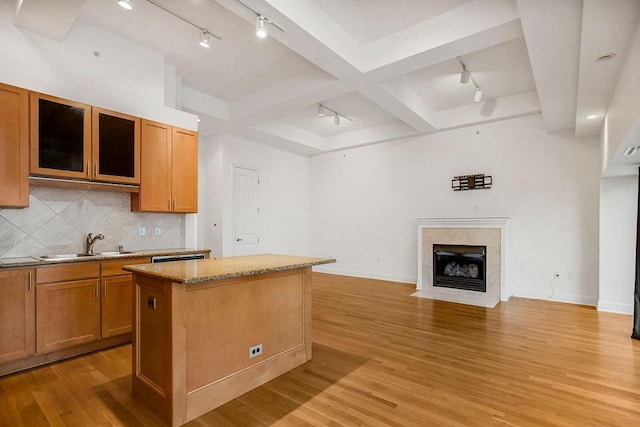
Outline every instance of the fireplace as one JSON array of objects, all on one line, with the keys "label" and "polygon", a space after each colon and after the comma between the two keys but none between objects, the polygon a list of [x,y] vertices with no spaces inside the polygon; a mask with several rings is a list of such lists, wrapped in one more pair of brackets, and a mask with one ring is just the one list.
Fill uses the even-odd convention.
[{"label": "fireplace", "polygon": [[504,217],[493,217],[489,218],[418,218],[418,279],[414,296],[418,297],[494,308],[501,299],[506,300],[509,294],[507,284],[506,244],[509,219]]},{"label": "fireplace", "polygon": [[459,245],[433,244],[433,286],[479,292],[486,292],[486,246],[472,245]]}]

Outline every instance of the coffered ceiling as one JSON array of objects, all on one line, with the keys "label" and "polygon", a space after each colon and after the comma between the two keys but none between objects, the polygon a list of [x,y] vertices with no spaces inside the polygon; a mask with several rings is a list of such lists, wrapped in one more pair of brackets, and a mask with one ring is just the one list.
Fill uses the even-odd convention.
[{"label": "coffered ceiling", "polygon": [[[241,134],[284,149],[306,155],[419,135],[446,129],[541,113],[548,132],[574,132],[579,136],[598,135],[640,13],[638,0],[242,0],[165,0],[154,0],[223,39],[213,39],[210,50],[198,47],[198,30],[146,0],[133,0],[134,9],[126,12],[113,0],[22,0],[15,24],[59,40],[74,25],[81,21],[97,26],[164,53],[167,63],[174,66],[182,85],[180,108],[199,115],[202,136],[222,131]],[[482,102],[474,102],[475,85],[459,83],[462,60],[483,92]],[[263,40],[255,37],[256,10],[283,30],[268,24],[269,36]],[[317,117],[319,103],[346,117],[336,126],[333,116]],[[614,52],[612,60],[596,61],[597,57]]]}]

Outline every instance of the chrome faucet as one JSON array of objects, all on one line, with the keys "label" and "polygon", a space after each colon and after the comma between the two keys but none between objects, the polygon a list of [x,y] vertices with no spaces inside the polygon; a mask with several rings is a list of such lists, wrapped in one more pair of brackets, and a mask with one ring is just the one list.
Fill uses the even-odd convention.
[{"label": "chrome faucet", "polygon": [[92,233],[89,233],[86,240],[86,253],[89,254],[93,254],[93,247],[95,243],[96,240],[103,240],[104,236],[101,234],[99,234],[94,237],[93,238]]}]

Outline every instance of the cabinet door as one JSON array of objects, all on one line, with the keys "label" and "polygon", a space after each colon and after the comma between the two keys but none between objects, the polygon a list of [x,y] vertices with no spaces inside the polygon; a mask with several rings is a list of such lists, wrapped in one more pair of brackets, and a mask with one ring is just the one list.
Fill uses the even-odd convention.
[{"label": "cabinet door", "polygon": [[116,112],[93,107],[92,112],[92,125],[93,129],[92,142],[92,179],[101,181],[130,184],[138,184],[140,180],[140,118]]},{"label": "cabinet door", "polygon": [[77,281],[48,284],[37,284],[36,289],[36,308],[37,312],[36,327],[36,347],[37,353],[45,353],[93,341],[100,338],[100,304],[99,279]]},{"label": "cabinet door", "polygon": [[118,335],[132,331],[132,274],[110,277],[102,279],[102,338]]},{"label": "cabinet door", "polygon": [[31,173],[41,175],[90,179],[91,128],[91,106],[39,93],[31,92],[30,96],[31,104]]},{"label": "cabinet door", "polygon": [[131,200],[132,211],[139,211],[169,212],[171,201],[170,195],[171,189],[170,165],[171,153],[171,126],[142,119],[141,125],[141,150],[140,193],[132,193]]},{"label": "cabinet door", "polygon": [[0,207],[28,207],[29,201],[29,142],[28,91],[17,87],[0,84],[0,189]]},{"label": "cabinet door", "polygon": [[197,132],[177,128],[173,128],[172,136],[171,179],[172,211],[186,213],[197,213],[198,189],[198,139]]},{"label": "cabinet door", "polygon": [[35,353],[35,293],[33,289],[32,279],[34,274],[33,270],[9,270],[0,272],[0,363],[2,363],[31,355]]}]

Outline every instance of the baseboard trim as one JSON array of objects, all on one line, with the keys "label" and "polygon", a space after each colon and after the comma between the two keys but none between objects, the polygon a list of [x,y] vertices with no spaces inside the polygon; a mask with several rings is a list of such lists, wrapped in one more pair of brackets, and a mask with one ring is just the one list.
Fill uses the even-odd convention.
[{"label": "baseboard trim", "polygon": [[597,308],[598,311],[609,312],[615,313],[632,315],[634,311],[633,304],[624,304],[602,301],[598,301]]},{"label": "baseboard trim", "polygon": [[412,277],[389,275],[351,270],[346,270],[325,265],[313,267],[313,270],[318,272],[332,274],[354,277],[402,283],[417,285],[417,277]]},{"label": "baseboard trim", "polygon": [[575,294],[571,294],[555,292],[551,294],[548,292],[539,291],[524,289],[510,289],[511,295],[509,296],[525,298],[545,300],[557,302],[576,304],[581,305],[596,306],[596,298],[594,297]]}]

